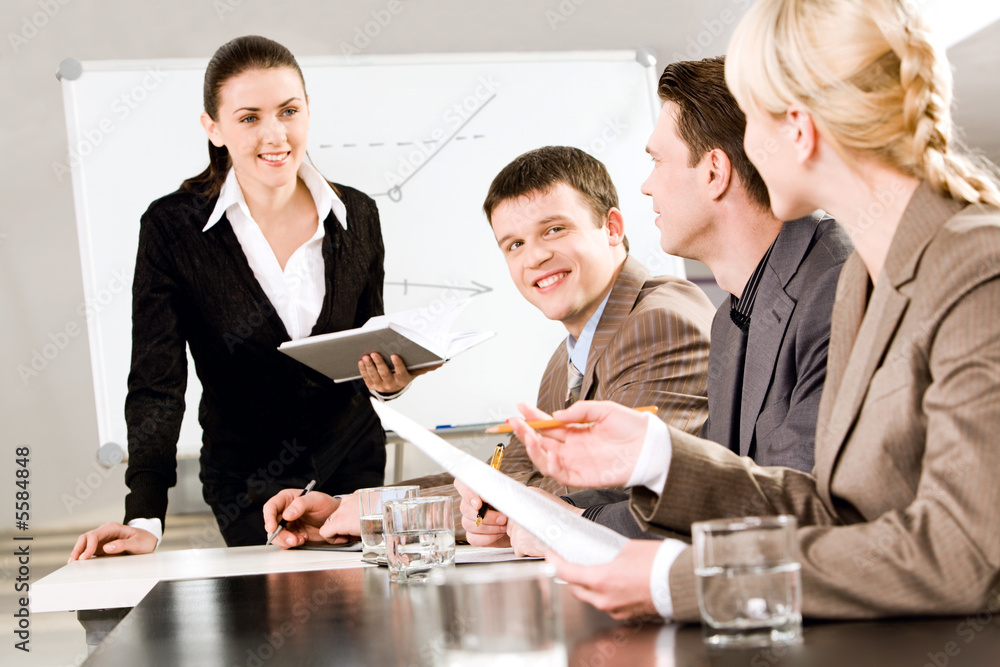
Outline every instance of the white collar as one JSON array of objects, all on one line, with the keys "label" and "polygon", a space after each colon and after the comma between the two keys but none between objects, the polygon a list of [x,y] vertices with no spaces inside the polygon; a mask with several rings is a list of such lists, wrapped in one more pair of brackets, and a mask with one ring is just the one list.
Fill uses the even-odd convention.
[{"label": "white collar", "polygon": [[[345,231],[347,227],[347,208],[323,176],[308,162],[304,160],[300,165],[298,175],[310,191],[316,206],[319,222],[321,228],[330,211],[334,213]],[[234,206],[240,207],[248,219],[252,219],[236,176],[235,169],[231,168],[221,189],[216,205],[202,231],[206,231],[215,225],[228,210]]]}]

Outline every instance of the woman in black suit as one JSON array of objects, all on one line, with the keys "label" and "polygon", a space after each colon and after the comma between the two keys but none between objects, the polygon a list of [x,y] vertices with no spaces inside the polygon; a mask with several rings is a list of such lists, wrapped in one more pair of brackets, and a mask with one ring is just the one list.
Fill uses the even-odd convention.
[{"label": "woman in black suit", "polygon": [[337,384],[277,351],[279,343],[317,334],[354,328],[383,313],[383,246],[377,209],[371,198],[352,188],[327,182],[306,158],[309,108],[302,72],[288,49],[264,37],[246,36],[223,45],[210,60],[205,76],[203,126],[209,138],[210,165],[204,172],[184,182],[179,190],[153,203],[142,218],[133,292],[133,350],[126,409],[129,446],[125,524],[109,523],[80,536],[69,560],[107,554],[151,552],[159,542],[167,507],[167,489],[176,483],[176,447],[183,411],[187,372],[185,346],[189,346],[204,391],[198,413],[203,432],[201,471],[203,491],[229,547],[265,542],[261,508],[268,498],[282,488],[303,486],[314,478],[318,488],[333,495],[383,483],[385,461],[384,433],[369,401],[370,392],[387,396],[401,390],[414,378],[394,355],[392,368],[376,354],[358,361],[364,383]]}]

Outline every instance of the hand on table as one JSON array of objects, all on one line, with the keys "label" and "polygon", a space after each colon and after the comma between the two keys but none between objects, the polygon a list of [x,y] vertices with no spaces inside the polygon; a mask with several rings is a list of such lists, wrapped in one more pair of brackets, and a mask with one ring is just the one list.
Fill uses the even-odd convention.
[{"label": "hand on table", "polygon": [[320,529],[320,536],[328,542],[337,543],[342,543],[360,538],[360,521],[359,494],[355,492],[339,499],[339,505],[326,521]]},{"label": "hand on table", "polygon": [[341,504],[341,500],[316,491],[301,495],[301,489],[284,489],[266,502],[263,509],[264,526],[268,536],[276,529],[281,518],[286,520],[286,526],[274,539],[272,543],[284,549],[301,546],[307,542],[325,541],[320,529]]},{"label": "hand on table", "polygon": [[368,388],[383,395],[389,395],[399,392],[417,377],[437,369],[440,365],[411,370],[407,369],[402,359],[397,355],[390,356],[394,368],[390,369],[381,355],[377,353],[363,356],[358,363],[359,372]]},{"label": "hand on table", "polygon": [[110,555],[151,553],[157,545],[157,538],[151,533],[145,530],[114,522],[109,522],[97,528],[80,535],[71,553],[68,562],[76,560],[85,560],[95,556]]},{"label": "hand on table", "polygon": [[615,559],[606,564],[587,566],[570,563],[551,551],[546,559],[556,567],[556,575],[568,583],[571,591],[577,598],[607,613],[617,620],[644,617],[657,617],[658,613],[653,602],[650,586],[651,570],[658,550],[663,543],[657,540],[630,540]]},{"label": "hand on table", "polygon": [[526,419],[555,419],[569,423],[587,423],[583,425],[554,428],[535,431],[521,419],[516,418],[509,420],[514,432],[525,445],[529,456],[541,472],[567,486],[599,488],[623,485],[629,481],[644,443],[649,416],[609,401],[578,401],[569,408],[555,412],[551,417],[534,407],[524,404],[518,406]]}]

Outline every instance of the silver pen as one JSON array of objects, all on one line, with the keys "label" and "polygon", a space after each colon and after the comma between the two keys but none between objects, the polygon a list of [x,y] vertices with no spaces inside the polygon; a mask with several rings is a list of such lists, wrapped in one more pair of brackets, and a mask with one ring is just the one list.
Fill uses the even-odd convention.
[{"label": "silver pen", "polygon": [[[270,545],[273,540],[285,527],[286,523],[286,519],[281,519],[278,524],[277,528],[268,536],[265,546]],[[312,480],[307,484],[298,497],[304,496],[313,489],[316,484],[316,480]]]}]

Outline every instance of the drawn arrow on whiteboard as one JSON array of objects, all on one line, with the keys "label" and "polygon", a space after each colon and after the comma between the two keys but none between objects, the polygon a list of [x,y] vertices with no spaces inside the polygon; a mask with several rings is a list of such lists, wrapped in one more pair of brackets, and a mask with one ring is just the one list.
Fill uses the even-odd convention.
[{"label": "drawn arrow on whiteboard", "polygon": [[476,287],[466,287],[449,285],[414,283],[405,279],[401,282],[393,282],[385,281],[384,285],[402,286],[404,290],[404,295],[408,294],[408,289],[412,287],[430,288],[449,289],[467,291],[472,292],[472,296],[476,296],[482,294],[493,291],[491,287],[479,283],[475,281],[469,281]]},{"label": "drawn arrow on whiteboard", "polygon": [[397,202],[401,200],[402,194],[402,187],[408,183],[422,169],[454,139],[496,96],[495,92],[490,97],[485,100],[476,110],[469,115],[453,133],[449,136],[431,153],[426,158],[421,164],[416,166],[413,172],[399,183],[395,185],[385,192],[371,193],[372,197],[388,196],[391,201]]}]

